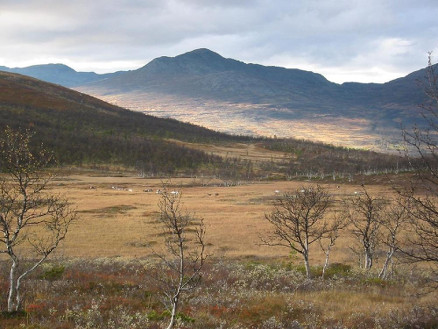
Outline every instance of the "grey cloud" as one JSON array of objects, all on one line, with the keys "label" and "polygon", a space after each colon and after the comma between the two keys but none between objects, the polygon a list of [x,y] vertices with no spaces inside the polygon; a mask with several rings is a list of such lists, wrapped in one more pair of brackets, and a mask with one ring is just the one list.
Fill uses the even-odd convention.
[{"label": "grey cloud", "polygon": [[[417,1],[401,0],[356,0],[309,0],[305,1],[273,0],[147,0],[85,0],[70,1],[62,0],[0,1],[0,42],[11,46],[0,55],[0,65],[6,65],[15,60],[25,61],[25,57],[44,58],[67,58],[76,63],[122,62],[145,63],[157,56],[166,55],[172,56],[194,48],[207,47],[229,57],[251,62],[277,64],[269,61],[284,57],[282,65],[295,66],[293,60],[311,67],[354,71],[361,65],[367,67],[376,66],[395,72],[407,72],[424,66],[424,52],[438,47],[438,30],[436,22],[438,3],[432,0]],[[22,16],[26,21],[18,21],[14,18]]]}]

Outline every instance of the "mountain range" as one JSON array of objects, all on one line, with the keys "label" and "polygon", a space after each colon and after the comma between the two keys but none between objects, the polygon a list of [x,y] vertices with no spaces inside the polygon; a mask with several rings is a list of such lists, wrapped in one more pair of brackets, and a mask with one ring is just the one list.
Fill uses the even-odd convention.
[{"label": "mountain range", "polygon": [[207,49],[198,49],[175,57],[161,57],[136,70],[101,75],[90,72],[77,72],[61,64],[42,65],[19,69],[0,68],[2,70],[24,74],[73,88],[123,107],[163,117],[170,117],[190,122],[228,133],[301,138],[316,140],[342,145],[386,149],[400,141],[400,124],[419,122],[418,105],[427,102],[422,86],[417,82],[425,76],[424,68],[406,76],[383,84],[369,83],[348,83],[338,84],[328,81],[323,75],[302,70],[243,63],[237,60],[225,58]]}]

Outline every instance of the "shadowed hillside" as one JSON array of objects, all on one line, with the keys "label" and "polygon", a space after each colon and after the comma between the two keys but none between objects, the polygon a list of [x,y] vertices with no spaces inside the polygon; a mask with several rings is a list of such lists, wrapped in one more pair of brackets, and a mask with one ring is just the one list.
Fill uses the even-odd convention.
[{"label": "shadowed hillside", "polygon": [[420,123],[417,108],[426,101],[420,81],[424,79],[425,71],[421,70],[384,84],[351,82],[342,84],[332,83],[319,74],[303,70],[244,63],[240,61],[223,57],[207,49],[198,49],[175,57],[159,57],[137,70],[116,72],[108,74],[98,74],[91,72],[77,72],[62,64],[37,65],[24,68],[12,68],[0,67],[1,70],[23,74],[76,89],[122,107],[165,118],[169,117],[207,127],[216,131],[241,135],[289,137],[299,138],[350,147],[358,147],[391,152],[401,141],[400,126]]},{"label": "shadowed hillside", "polygon": [[12,73],[0,72],[0,127],[29,128],[36,132],[36,142],[43,142],[56,153],[57,158],[61,164],[89,165],[96,164],[115,164],[133,167],[147,174],[170,173],[181,173],[192,174],[200,172],[219,177],[230,177],[234,179],[249,179],[259,177],[282,177],[294,175],[323,175],[353,173],[372,170],[395,169],[399,160],[397,157],[364,151],[346,149],[323,144],[291,139],[270,139],[228,135],[171,119],[163,119],[120,108],[84,94],[55,85]]},{"label": "shadowed hillside", "polygon": [[[418,83],[425,75],[424,70],[417,71],[405,77],[383,84],[345,83],[341,85],[329,81],[319,74],[303,70],[248,64],[232,59],[227,59],[207,49],[199,49],[172,58],[162,57],[155,59],[140,69],[123,73],[78,87],[80,90],[124,107],[160,116],[167,116],[202,125],[213,129],[231,133],[303,138],[349,146],[371,147],[380,150],[386,150],[388,144],[395,144],[400,141],[400,123],[410,124],[418,122],[417,106],[426,101],[422,87]],[[311,126],[318,128],[311,131],[306,127]],[[227,125],[226,119],[232,123]]]},{"label": "shadowed hillside", "polygon": [[35,130],[37,139],[44,142],[48,147],[54,150],[61,164],[113,163],[134,166],[140,161],[144,161],[164,172],[171,172],[179,168],[194,169],[203,164],[219,160],[204,153],[165,141],[164,138],[174,138],[191,141],[205,141],[219,138],[223,139],[232,138],[197,126],[182,123],[175,120],[156,118],[116,107],[99,100],[71,90],[34,79],[10,73],[0,72],[0,127],[10,126],[14,128],[28,128]]}]

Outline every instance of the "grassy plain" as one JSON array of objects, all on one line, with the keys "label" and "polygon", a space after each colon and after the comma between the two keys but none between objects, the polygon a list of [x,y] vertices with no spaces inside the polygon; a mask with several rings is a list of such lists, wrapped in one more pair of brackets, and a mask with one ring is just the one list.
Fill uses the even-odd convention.
[{"label": "grassy plain", "polygon": [[[150,263],[151,246],[158,251],[162,245],[161,232],[156,223],[160,194],[155,193],[166,181],[169,190],[180,191],[186,211],[204,218],[207,228],[206,242],[210,256],[201,285],[186,298],[180,310],[178,328],[282,329],[317,328],[437,328],[436,290],[431,290],[425,269],[401,266],[388,281],[376,279],[376,271],[368,273],[360,270],[350,250],[353,241],[346,230],[336,244],[331,257],[333,267],[329,268],[325,281],[318,278],[324,258],[316,244],[311,251],[311,261],[315,278],[306,280],[299,257],[290,258],[289,250],[260,246],[260,236],[268,233],[270,228],[264,216],[278,195],[308,185],[308,181],[252,182],[230,187],[226,182],[208,178],[174,178],[170,181],[154,178],[143,178],[133,175],[109,175],[91,171],[83,171],[61,176],[50,186],[50,191],[66,196],[77,210],[79,217],[71,228],[67,238],[50,260],[27,280],[26,289],[25,313],[12,317],[0,313],[0,328],[54,328],[77,329],[88,328],[101,329],[165,328],[168,316],[162,303],[159,285],[151,278],[163,275]],[[355,195],[365,178],[370,193],[390,198],[392,192],[386,176],[359,178],[352,182],[320,182],[336,200],[335,207],[343,198]],[[6,300],[7,280],[5,275],[0,280],[2,302]],[[0,270],[7,274],[7,264],[0,261]],[[378,261],[376,270],[382,265]]]},{"label": "grassy plain", "polygon": [[262,146],[255,143],[248,144],[246,143],[230,143],[218,145],[183,142],[176,140],[170,140],[179,145],[180,145],[216,155],[225,158],[232,158],[244,160],[259,161],[267,162],[272,161],[276,162],[281,161],[288,161],[291,157],[290,153],[269,150]]},{"label": "grassy plain", "polygon": [[[288,256],[289,250],[262,246],[259,236],[268,233],[270,228],[263,215],[271,210],[272,202],[282,193],[295,190],[310,183],[306,181],[251,182],[235,186],[226,186],[227,182],[206,178],[175,178],[170,181],[159,179],[145,179],[134,175],[119,177],[95,175],[91,173],[60,177],[51,188],[53,192],[65,195],[79,213],[78,221],[72,226],[65,242],[58,252],[68,257],[139,257],[148,255],[151,250],[143,246],[158,244],[160,231],[156,224],[160,195],[155,192],[162,188],[163,183],[169,183],[169,189],[181,192],[186,211],[204,219],[207,226],[207,240],[209,252],[213,255],[235,258],[246,257],[256,257],[267,258]],[[360,185],[330,182],[322,184],[338,203],[345,197],[354,195],[354,191],[360,191]],[[333,253],[333,261],[345,262],[352,258],[349,249],[351,241],[349,237],[340,239]],[[382,195],[391,194],[391,189],[387,186],[377,184],[369,187],[371,193]],[[314,248],[314,258],[321,262],[322,254],[318,248]]]}]

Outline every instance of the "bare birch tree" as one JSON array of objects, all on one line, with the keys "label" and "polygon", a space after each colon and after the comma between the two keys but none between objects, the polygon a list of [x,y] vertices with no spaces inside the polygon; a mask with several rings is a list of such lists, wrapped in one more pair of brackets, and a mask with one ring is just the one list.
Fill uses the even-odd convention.
[{"label": "bare birch tree", "polygon": [[364,186],[361,193],[350,198],[345,201],[346,217],[352,228],[351,232],[358,242],[362,251],[360,254],[363,255],[363,268],[367,270],[372,268],[376,250],[380,239],[379,235],[384,204],[384,200],[378,197],[374,197],[369,194]]},{"label": "bare birch tree", "polygon": [[422,124],[417,125],[410,129],[403,129],[404,139],[407,145],[407,154],[415,171],[416,175],[415,180],[412,181],[409,191],[403,195],[410,200],[410,209],[408,209],[411,217],[410,221],[413,233],[409,238],[408,244],[402,247],[402,251],[405,255],[409,256],[412,261],[424,261],[434,264],[435,268],[438,268],[438,75],[436,71],[437,65],[432,63],[432,54],[429,52],[428,64],[425,79],[421,82],[428,100],[420,106],[420,114],[423,120]]},{"label": "bare birch tree", "polygon": [[267,238],[262,237],[263,244],[272,246],[285,246],[302,255],[304,262],[307,278],[311,276],[309,261],[309,249],[310,245],[318,241],[330,231],[330,227],[324,217],[327,210],[332,202],[331,196],[320,186],[304,187],[295,191],[295,193],[285,193],[282,198],[276,200],[273,211],[265,216],[268,221],[274,228],[273,234]]},{"label": "bare birch tree", "polygon": [[66,235],[70,224],[75,217],[75,212],[69,208],[67,201],[46,191],[47,187],[53,176],[42,170],[53,160],[51,154],[42,148],[37,152],[32,152],[30,148],[31,134],[27,131],[23,133],[13,131],[8,128],[4,131],[4,136],[0,141],[0,162],[2,174],[0,181],[0,242],[2,246],[0,253],[5,255],[10,259],[9,282],[9,288],[7,304],[7,312],[15,312],[21,310],[22,306],[21,288],[23,280],[33,271],[44,262],[49,255],[55,250]]},{"label": "bare birch tree", "polygon": [[181,300],[184,294],[193,289],[199,284],[201,277],[204,264],[206,259],[205,248],[205,226],[202,219],[198,219],[187,213],[183,212],[181,200],[181,193],[173,193],[164,188],[161,195],[161,199],[159,203],[160,215],[159,219],[165,238],[165,253],[155,253],[161,261],[160,265],[162,276],[157,278],[171,314],[171,317],[167,329],[170,329],[174,327]]},{"label": "bare birch tree", "polygon": [[330,256],[332,249],[335,245],[336,242],[339,237],[341,231],[345,226],[345,219],[344,214],[338,213],[334,213],[334,217],[329,225],[328,231],[325,237],[324,237],[319,240],[319,244],[321,248],[325,255],[325,261],[323,266],[321,275],[322,279],[324,279],[326,271],[329,265],[330,260]]},{"label": "bare birch tree", "polygon": [[390,205],[385,208],[381,223],[383,230],[382,235],[382,242],[387,248],[385,260],[378,277],[381,279],[386,279],[390,273],[389,268],[393,262],[394,256],[401,246],[400,237],[401,233],[407,226],[409,218],[409,208],[410,210],[409,200],[399,197],[398,199],[394,200]]}]

